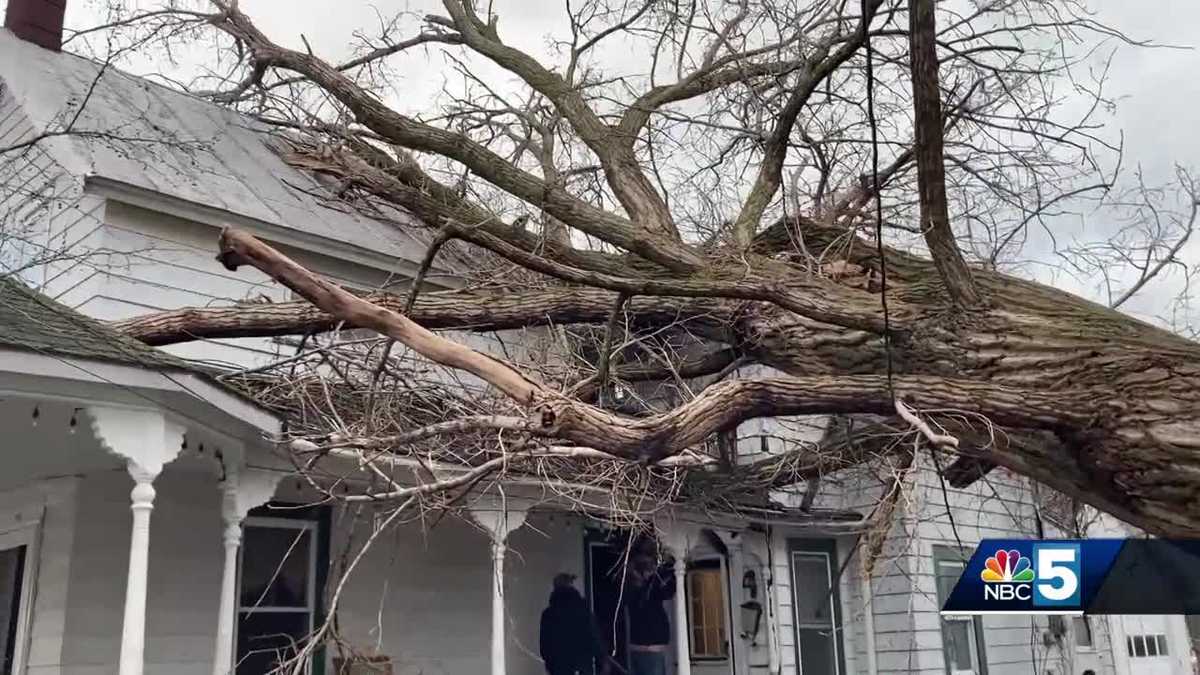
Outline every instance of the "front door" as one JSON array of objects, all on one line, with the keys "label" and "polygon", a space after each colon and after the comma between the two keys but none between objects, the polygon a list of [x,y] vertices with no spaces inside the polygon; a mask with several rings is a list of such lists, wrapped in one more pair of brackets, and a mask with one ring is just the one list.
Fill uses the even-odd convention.
[{"label": "front door", "polygon": [[623,547],[616,546],[605,537],[597,534],[589,536],[586,542],[587,549],[587,592],[591,609],[596,619],[601,637],[609,654],[628,671],[627,634],[623,615],[619,610],[622,590],[621,585],[625,562]]},{"label": "front door", "polygon": [[789,542],[789,547],[797,657],[802,675],[842,675],[844,659],[842,651],[840,603],[837,580],[839,568],[835,542],[831,540],[796,539]]}]

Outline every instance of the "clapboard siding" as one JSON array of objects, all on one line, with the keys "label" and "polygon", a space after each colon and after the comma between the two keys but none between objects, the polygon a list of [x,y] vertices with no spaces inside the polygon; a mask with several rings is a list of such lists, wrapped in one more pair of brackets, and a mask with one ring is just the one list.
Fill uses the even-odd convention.
[{"label": "clapboard siding", "polygon": [[69,141],[63,138],[49,138],[33,142],[43,130],[34,126],[5,82],[0,81],[0,148],[17,148],[23,144],[32,143],[25,147],[6,152],[0,164],[0,274],[15,271],[28,283],[39,287],[42,283],[43,265],[30,265],[35,262],[45,262],[57,249],[51,233],[57,222],[74,217],[74,206],[82,196],[82,180],[56,159],[52,149]]}]

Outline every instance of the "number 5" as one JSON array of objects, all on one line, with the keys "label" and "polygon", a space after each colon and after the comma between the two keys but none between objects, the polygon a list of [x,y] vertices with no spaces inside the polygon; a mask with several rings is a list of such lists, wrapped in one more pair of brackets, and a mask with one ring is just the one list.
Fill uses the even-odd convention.
[{"label": "number 5", "polygon": [[[1076,573],[1078,548],[1051,548],[1047,547],[1037,550],[1037,590],[1045,599],[1055,602],[1066,601],[1076,595],[1080,581]],[[1043,580],[1047,581],[1056,583],[1043,583]]]}]

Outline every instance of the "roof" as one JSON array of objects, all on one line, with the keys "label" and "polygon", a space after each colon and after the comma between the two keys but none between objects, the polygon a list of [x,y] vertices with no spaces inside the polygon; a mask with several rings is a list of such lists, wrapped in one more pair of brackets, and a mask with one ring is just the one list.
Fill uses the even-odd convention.
[{"label": "roof", "polygon": [[76,133],[54,139],[44,147],[73,175],[100,179],[211,208],[296,233],[303,238],[316,237],[351,245],[365,251],[414,262],[421,261],[426,247],[413,235],[387,223],[330,205],[329,190],[308,173],[288,165],[271,146],[272,137],[266,126],[227,108],[76,55],[48,50],[22,40],[0,27],[0,77],[7,91],[0,94],[14,96],[36,131],[61,128],[86,100],[73,128]]},{"label": "roof", "polygon": [[0,276],[0,346],[66,357],[93,359],[155,370],[184,370],[208,375],[205,371],[163,351],[154,348],[117,332],[98,321],[83,315],[27,287],[15,278]]},{"label": "roof", "polygon": [[[269,433],[277,433],[280,417],[238,389],[224,384],[211,372],[117,332],[101,322],[81,314],[27,287],[14,277],[0,275],[0,350],[7,348],[31,354],[30,362],[39,357],[55,358],[68,367],[67,371],[80,370],[94,376],[72,359],[86,359],[158,374],[157,379],[169,382],[188,397]],[[108,384],[121,384],[102,374],[99,378]],[[13,360],[18,369],[24,366],[23,356]],[[136,386],[155,386],[144,381]]]}]

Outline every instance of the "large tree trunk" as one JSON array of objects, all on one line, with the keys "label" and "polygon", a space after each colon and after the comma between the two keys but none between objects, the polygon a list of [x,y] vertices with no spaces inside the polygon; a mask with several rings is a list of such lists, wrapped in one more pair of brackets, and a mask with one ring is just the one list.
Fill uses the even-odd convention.
[{"label": "large tree trunk", "polygon": [[[964,312],[952,307],[931,261],[887,249],[891,300],[905,311],[892,337],[896,394],[964,439],[964,453],[1011,469],[1147,529],[1163,535],[1200,536],[1200,345],[1112,310],[1049,287],[989,271],[972,270],[984,304]],[[579,402],[543,400],[541,422],[551,433],[619,455],[652,460],[676,453],[752,417],[821,413],[892,413],[891,400],[882,375],[884,353],[879,335],[818,322],[764,303],[730,299],[636,298],[626,310],[640,321],[690,320],[709,329],[711,339],[727,339],[749,358],[794,376],[722,383],[668,414],[629,420]],[[428,295],[418,300],[411,317],[428,326],[489,330],[520,325],[604,321],[616,294],[606,291],[551,288],[497,297],[468,294]],[[231,309],[189,309],[120,322],[121,329],[154,345],[198,338],[298,333],[329,328],[334,318],[300,302]],[[809,247],[821,248],[846,233],[806,222],[798,223]],[[756,244],[763,254],[779,249],[776,243],[801,234],[783,222],[769,229]],[[873,248],[858,240],[846,261],[870,271],[880,265]],[[399,308],[398,299],[372,296],[380,306]],[[259,267],[283,279],[265,263]]]}]

